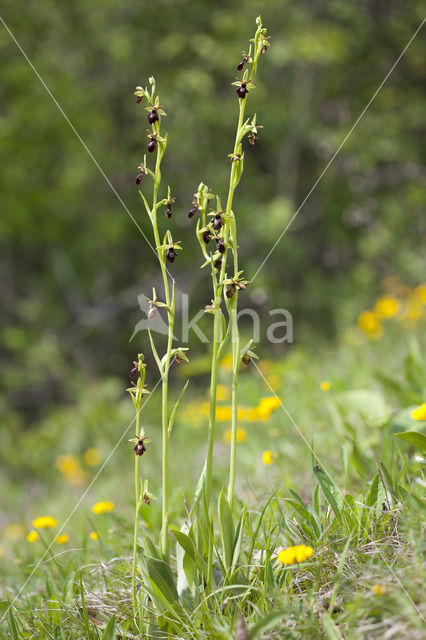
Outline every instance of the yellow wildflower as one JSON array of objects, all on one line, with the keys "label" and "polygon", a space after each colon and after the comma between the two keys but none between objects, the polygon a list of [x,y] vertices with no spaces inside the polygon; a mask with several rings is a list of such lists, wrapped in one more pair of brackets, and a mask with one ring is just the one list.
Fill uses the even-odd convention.
[{"label": "yellow wildflower", "polygon": [[55,461],[55,466],[61,473],[66,474],[75,472],[79,467],[79,462],[76,456],[71,454],[62,454],[57,457]]},{"label": "yellow wildflower", "polygon": [[31,543],[32,543],[38,540],[39,536],[39,534],[34,530],[33,530],[29,532],[27,536],[27,540]]},{"label": "yellow wildflower", "polygon": [[323,381],[322,383],[321,381],[320,387],[322,391],[327,392],[329,391],[331,387],[331,383],[328,381]]},{"label": "yellow wildflower", "polygon": [[232,371],[233,363],[233,361],[232,354],[229,354],[223,358],[220,363],[222,367],[226,370]]},{"label": "yellow wildflower", "polygon": [[411,416],[414,420],[418,421],[422,421],[426,420],[426,403],[424,403],[418,407],[411,412]]},{"label": "yellow wildflower", "polygon": [[226,422],[231,420],[232,416],[232,408],[229,406],[219,406],[221,407],[216,407],[216,420],[220,422]]},{"label": "yellow wildflower", "polygon": [[218,402],[222,402],[228,400],[230,396],[230,392],[229,388],[225,385],[218,384],[216,390],[216,397]]},{"label": "yellow wildflower", "polygon": [[277,409],[281,405],[279,398],[273,396],[270,397],[266,397],[261,399],[256,410],[258,419],[266,421],[268,420],[273,410]]},{"label": "yellow wildflower", "polygon": [[94,541],[97,541],[99,537],[98,533],[94,531],[93,531],[89,533],[89,538]]},{"label": "yellow wildflower", "polygon": [[[237,443],[241,443],[245,441],[247,437],[247,433],[244,429],[238,428],[237,427],[236,434],[236,439]],[[232,432],[230,429],[225,432],[224,437],[225,442],[230,443],[232,439]]]},{"label": "yellow wildflower", "polygon": [[303,544],[302,545],[292,546],[280,551],[278,555],[278,560],[281,564],[286,565],[303,562],[308,559],[313,555],[313,549],[310,547]]},{"label": "yellow wildflower", "polygon": [[101,501],[92,506],[92,512],[95,514],[101,514],[111,512],[114,508],[114,503],[109,501]]},{"label": "yellow wildflower", "polygon": [[56,458],[55,463],[56,468],[66,477],[67,483],[73,486],[78,486],[84,483],[85,479],[85,473],[81,467],[80,462],[76,456],[72,454],[62,454]]},{"label": "yellow wildflower", "polygon": [[358,324],[360,328],[366,335],[372,339],[376,339],[380,338],[383,332],[382,326],[378,314],[373,311],[369,310],[360,314],[358,318]]},{"label": "yellow wildflower", "polygon": [[69,535],[67,534],[61,534],[55,538],[55,542],[58,544],[66,544],[69,540]]},{"label": "yellow wildflower", "polygon": [[265,465],[268,465],[273,463],[273,456],[271,451],[269,450],[265,450],[263,453],[262,460]]},{"label": "yellow wildflower", "polygon": [[421,284],[415,288],[413,293],[422,305],[426,305],[426,284]]},{"label": "yellow wildflower", "polygon": [[85,462],[87,466],[95,466],[99,465],[102,460],[102,456],[100,452],[97,448],[89,448],[84,452],[83,456],[84,462]]},{"label": "yellow wildflower", "polygon": [[400,303],[395,297],[391,297],[383,296],[377,300],[375,307],[375,311],[378,316],[382,318],[389,318],[395,316],[398,312],[400,308]]},{"label": "yellow wildflower", "polygon": [[42,529],[53,528],[57,526],[58,522],[56,519],[50,516],[43,516],[35,519],[32,523],[33,527],[36,528]]},{"label": "yellow wildflower", "polygon": [[379,584],[375,584],[373,587],[373,590],[376,595],[383,595],[384,591],[383,587]]}]

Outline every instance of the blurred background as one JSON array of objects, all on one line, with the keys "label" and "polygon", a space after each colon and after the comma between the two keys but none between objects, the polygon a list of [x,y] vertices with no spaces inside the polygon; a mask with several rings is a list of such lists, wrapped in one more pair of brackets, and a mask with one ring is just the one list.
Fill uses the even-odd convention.
[{"label": "blurred background", "polygon": [[[164,188],[169,184],[176,201],[170,226],[175,240],[182,240],[184,249],[170,269],[181,291],[190,291],[193,311],[210,302],[209,274],[199,270],[200,252],[187,213],[200,180],[225,199],[237,112],[235,88],[236,67],[255,30],[255,18],[260,12],[273,44],[262,61],[248,108],[262,126],[256,147],[246,147],[245,170],[234,205],[239,224],[241,265],[250,280],[423,19],[422,1],[372,0],[204,2],[159,0],[155,2],[95,0],[2,2],[2,17],[146,236],[152,234],[134,179],[146,148],[146,111],[135,103],[134,88],[155,75],[169,141],[163,167]],[[114,435],[117,423],[133,415],[125,390],[132,361],[140,350],[148,352],[146,335],[129,342],[134,326],[141,317],[136,295],[159,283],[159,269],[146,242],[3,25],[0,25],[0,182],[1,302],[2,452],[8,459],[4,478],[17,488],[22,478],[22,457],[29,446],[32,452],[26,461],[34,480],[59,453],[91,449],[104,432]],[[415,39],[245,295],[244,304],[266,314],[273,307],[289,308],[294,320],[294,347],[316,349],[356,322],[358,317],[396,276],[404,286],[415,287],[424,279],[424,251],[426,183],[424,141],[426,104],[425,43],[422,31]],[[258,349],[266,357],[285,355],[285,345]],[[193,362],[207,358],[205,346],[194,342]],[[204,370],[194,364],[185,375]],[[207,387],[207,377],[193,382]],[[147,375],[152,387],[157,372]]]}]

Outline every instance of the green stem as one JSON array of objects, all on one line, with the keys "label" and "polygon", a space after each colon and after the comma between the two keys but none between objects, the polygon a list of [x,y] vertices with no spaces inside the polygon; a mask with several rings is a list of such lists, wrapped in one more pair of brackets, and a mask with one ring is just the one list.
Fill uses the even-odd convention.
[{"label": "green stem", "polygon": [[[133,547],[132,583],[133,607],[134,617],[136,620],[138,611],[137,600],[137,586],[136,582],[137,560],[137,548],[138,526],[139,511],[141,502],[141,497],[139,489],[140,486],[139,481],[139,456],[135,455],[135,466],[134,470],[135,490],[135,509],[134,524]],[[139,424],[140,412],[140,401],[137,406],[136,421],[136,432],[139,437],[140,434],[140,428]],[[142,620],[140,620],[141,625]]]},{"label": "green stem", "polygon": [[[231,433],[229,480],[227,497],[231,510],[233,507],[236,470],[237,430],[238,388],[238,375],[240,363],[240,343],[237,319],[238,293],[236,291],[229,305],[231,328],[232,351],[233,363],[232,388],[232,396],[231,400],[232,408]],[[226,221],[225,237],[229,237],[232,242],[234,276],[238,271],[238,255],[237,238],[235,218]],[[227,218],[233,216],[232,209],[232,205],[236,186],[236,163],[232,163],[229,190],[226,208]],[[234,153],[238,153],[241,144],[240,139],[240,131],[243,124],[245,105],[245,99],[240,99],[239,110],[239,117],[234,146]]]},{"label": "green stem", "polygon": [[[172,346],[173,340],[174,318],[174,292],[173,295],[173,301],[171,306],[170,292],[165,263],[159,251],[157,251],[163,278],[164,289],[167,306],[172,310],[168,312],[168,338],[166,356],[161,374],[162,376],[162,530],[160,543],[161,553],[168,558],[169,552],[168,529],[168,426],[169,419],[168,410],[168,381]],[[159,247],[161,243],[158,229],[157,218],[157,207],[158,191],[161,179],[160,164],[161,166],[162,153],[157,152],[157,157],[155,171],[152,212],[151,218],[156,246]]]}]

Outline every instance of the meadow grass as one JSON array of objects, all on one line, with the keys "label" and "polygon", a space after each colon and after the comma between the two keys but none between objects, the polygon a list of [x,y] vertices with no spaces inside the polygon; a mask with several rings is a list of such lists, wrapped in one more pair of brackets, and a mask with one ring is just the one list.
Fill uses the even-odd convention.
[{"label": "meadow grass", "polygon": [[[215,529],[215,587],[207,592],[202,583],[191,590],[187,577],[204,571],[202,541],[190,538],[191,522],[186,512],[185,496],[190,500],[203,458],[209,409],[207,389],[189,392],[187,409],[182,411],[175,426],[177,436],[171,468],[170,529],[189,535],[184,548],[170,535],[171,573],[148,574],[142,562],[137,573],[141,593],[148,579],[149,596],[143,597],[145,637],[208,638],[360,638],[367,637],[424,638],[422,591],[424,587],[423,497],[424,483],[422,451],[393,435],[405,431],[420,433],[423,422],[410,417],[425,395],[421,337],[424,322],[421,318],[410,331],[395,320],[388,322],[380,340],[370,340],[354,330],[335,344],[312,349],[295,347],[287,357],[274,362],[260,358],[258,371],[248,366],[240,375],[241,403],[239,471],[233,515],[229,520],[222,504],[215,508],[215,520],[223,524]],[[56,465],[40,471],[34,496],[24,494],[25,482],[6,498],[13,515],[2,533],[2,613],[14,602],[0,628],[1,638],[122,638],[141,637],[135,626],[132,601],[132,564],[131,475],[127,437],[102,472],[64,532],[70,539],[54,545],[39,565],[47,544],[57,535],[60,525],[38,530],[39,538],[31,542],[26,539],[34,517],[44,512],[62,523],[83,489],[99,469],[117,433],[117,425],[131,417],[108,382],[97,394],[97,406],[81,406],[80,426],[109,414],[111,423],[98,441],[95,432],[90,455],[67,454],[70,459],[59,459],[61,440],[57,433],[55,447]],[[228,470],[230,357],[225,356],[217,369],[219,377],[214,495],[225,484]],[[156,567],[163,568],[156,546],[162,523],[161,505],[154,499],[140,507],[141,531],[137,554],[146,553],[147,544]],[[146,408],[146,430],[153,438],[143,462],[154,495],[161,487],[157,471],[161,457],[156,446],[156,409],[161,399],[154,394]],[[279,563],[276,556],[280,549],[303,544],[314,549],[308,560],[288,566]],[[74,407],[61,411],[61,425],[77,421]],[[39,425],[37,450],[51,424]],[[191,363],[187,363],[181,376],[191,376]],[[161,591],[154,590],[153,576],[163,585]],[[34,573],[18,597],[14,599],[35,567]],[[283,405],[270,403],[276,392]],[[328,391],[320,387],[328,380]]]}]

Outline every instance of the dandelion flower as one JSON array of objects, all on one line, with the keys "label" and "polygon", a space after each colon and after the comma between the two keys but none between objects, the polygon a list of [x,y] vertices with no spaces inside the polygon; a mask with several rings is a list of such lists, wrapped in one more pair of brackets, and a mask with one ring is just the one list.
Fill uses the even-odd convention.
[{"label": "dandelion flower", "polygon": [[414,289],[414,294],[422,305],[426,305],[426,284],[421,284]]},{"label": "dandelion flower", "polygon": [[69,535],[67,534],[61,534],[55,538],[55,542],[58,544],[66,544],[69,540]]},{"label": "dandelion flower", "polygon": [[378,299],[375,306],[375,311],[377,315],[383,318],[389,318],[395,316],[398,312],[400,308],[400,303],[396,298],[392,297],[385,297],[385,296]]},{"label": "dandelion flower", "polygon": [[109,501],[101,501],[92,506],[92,512],[95,514],[99,514],[108,513],[114,510],[114,503]]},{"label": "dandelion flower", "polygon": [[424,403],[418,407],[411,412],[411,416],[414,420],[418,421],[422,421],[426,420],[426,403]]},{"label": "dandelion flower", "polygon": [[369,338],[373,339],[377,339],[381,337],[383,331],[379,316],[375,311],[367,310],[360,314],[358,318],[358,324],[360,328]]},{"label": "dandelion flower", "polygon": [[99,465],[102,460],[102,456],[100,452],[97,448],[89,448],[84,452],[83,456],[84,462],[85,462],[87,466],[95,466]]},{"label": "dandelion flower", "polygon": [[232,371],[233,363],[233,361],[232,354],[229,354],[223,358],[220,363],[222,367],[226,370]]},{"label": "dandelion flower", "polygon": [[313,549],[310,547],[303,544],[301,545],[291,546],[285,549],[281,550],[278,554],[278,561],[285,566],[303,562],[312,557],[313,553]]},{"label": "dandelion flower", "polygon": [[274,396],[270,397],[266,397],[261,399],[256,409],[258,418],[265,421],[268,420],[272,412],[280,406],[280,399]]},{"label": "dandelion flower", "polygon": [[93,541],[97,541],[99,538],[99,536],[97,532],[93,531],[91,533],[90,531],[89,538]]},{"label": "dandelion flower", "polygon": [[50,516],[42,516],[33,520],[32,524],[34,528],[43,529],[53,528],[57,526],[58,522],[56,519]]},{"label": "dandelion flower", "polygon": [[265,450],[263,453],[262,460],[265,465],[268,465],[273,463],[273,459],[272,452],[269,450]]},{"label": "dandelion flower", "polygon": [[222,402],[228,400],[230,396],[230,392],[229,388],[225,385],[222,385],[218,384],[216,390],[216,397],[218,402]]},{"label": "dandelion flower", "polygon": [[331,387],[331,383],[328,381],[323,381],[322,383],[321,381],[320,387],[322,391],[327,392],[329,391]]},{"label": "dandelion flower", "polygon": [[39,536],[39,534],[34,530],[33,530],[28,533],[27,538],[28,542],[32,543],[38,540]]},{"label": "dandelion flower", "polygon": [[[241,443],[245,441],[247,437],[247,433],[244,429],[238,428],[237,427],[236,434],[236,439],[237,443]],[[232,432],[230,429],[225,432],[224,437],[225,442],[230,443],[231,443],[232,437]]]},{"label": "dandelion flower", "polygon": [[57,457],[55,461],[55,466],[61,473],[66,474],[72,473],[76,471],[79,467],[79,462],[76,456],[71,454],[62,454]]}]

